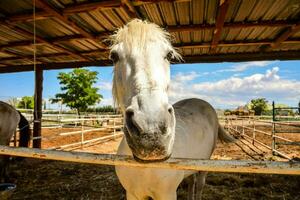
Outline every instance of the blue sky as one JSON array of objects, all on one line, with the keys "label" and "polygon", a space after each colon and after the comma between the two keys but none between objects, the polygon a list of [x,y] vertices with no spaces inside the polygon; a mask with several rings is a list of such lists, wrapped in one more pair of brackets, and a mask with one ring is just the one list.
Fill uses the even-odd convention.
[{"label": "blue sky", "polygon": [[[296,105],[300,99],[300,61],[260,61],[256,62],[227,63],[197,64],[180,64],[171,66],[171,74],[172,80],[170,94],[170,101],[175,102],[184,98],[195,97],[205,99],[217,108],[233,108],[247,103],[253,98],[264,97],[270,101],[274,100],[279,103],[283,103],[291,105]],[[6,100],[15,97],[29,96],[33,94],[34,89],[34,76],[33,72],[21,72],[23,73],[0,74],[0,100]],[[112,71],[113,67],[90,67],[89,69],[94,70],[99,72],[99,79],[96,86],[100,88],[100,92],[104,97],[100,105],[112,104],[111,89]],[[61,90],[56,76],[60,72],[71,71],[69,70],[52,70],[44,72],[44,84],[43,97],[47,99],[52,97]]]}]

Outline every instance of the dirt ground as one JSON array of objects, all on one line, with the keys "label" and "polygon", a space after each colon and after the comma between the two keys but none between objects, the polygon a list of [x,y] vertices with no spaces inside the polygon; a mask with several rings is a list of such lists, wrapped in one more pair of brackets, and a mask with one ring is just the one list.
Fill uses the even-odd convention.
[{"label": "dirt ground", "polygon": [[[12,200],[31,199],[41,199],[84,200],[109,199],[117,200],[125,198],[125,193],[116,176],[112,166],[82,164],[52,161],[46,161],[30,159],[26,159],[23,161],[14,161],[11,166],[11,182],[16,183],[17,187],[11,198]],[[216,173],[209,173],[203,193],[203,199],[222,199],[226,200],[233,199],[265,199],[300,200],[300,176],[267,175]],[[223,144],[218,142],[217,147],[211,159],[237,159],[280,160],[279,158],[271,155],[269,150],[258,145],[254,146],[249,145],[250,142],[240,139],[237,144]],[[121,138],[103,141],[97,145],[91,146],[85,146],[84,149],[77,149],[76,151],[94,152],[101,153],[115,153]],[[70,137],[62,137],[53,141],[44,141],[43,148],[65,144],[80,141],[80,137],[74,136]],[[295,158],[300,156],[300,149],[290,146],[278,147]],[[187,187],[183,181],[178,190],[178,199],[182,200],[186,199]],[[70,130],[60,130],[50,129],[48,130],[43,130],[43,135],[51,136],[56,133]],[[257,133],[256,138],[266,143],[270,140],[268,137]],[[109,134],[104,132],[96,132],[85,138],[91,138]],[[294,135],[285,135],[292,139],[299,141],[300,134]],[[263,126],[257,128],[264,129],[269,129]],[[249,131],[245,133],[251,135]]]},{"label": "dirt ground", "polygon": [[[13,164],[11,176],[13,182],[17,184],[17,188],[10,199],[15,200],[37,200],[41,199],[54,200],[118,200],[125,199],[125,192],[119,182],[112,166],[97,165],[79,164],[54,161],[44,161],[28,159],[25,161]],[[203,193],[203,199],[212,200],[219,200],[217,199],[228,200],[232,199],[253,200],[259,199],[268,200],[295,200],[300,199],[300,193],[299,189],[300,181],[300,176],[264,175],[242,174],[209,173]],[[186,184],[182,183],[178,190],[178,200],[185,200],[187,191]]]}]

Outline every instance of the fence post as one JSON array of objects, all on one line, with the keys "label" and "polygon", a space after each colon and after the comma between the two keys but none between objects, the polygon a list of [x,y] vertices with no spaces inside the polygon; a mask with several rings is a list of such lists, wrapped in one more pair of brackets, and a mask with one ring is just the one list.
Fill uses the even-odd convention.
[{"label": "fence post", "polygon": [[115,126],[116,122],[115,124],[115,118],[113,118],[113,129],[114,141],[116,138],[115,134],[116,136],[116,130]]},{"label": "fence post", "polygon": [[84,122],[85,121],[82,121],[81,126],[81,148],[83,148],[84,136],[84,132],[83,134],[84,126],[83,128]]},{"label": "fence post", "polygon": [[252,142],[253,146],[255,142],[255,135],[256,137],[255,132],[255,118],[253,118],[253,138]]},{"label": "fence post", "polygon": [[17,147],[17,131],[15,131],[14,134],[14,147]]},{"label": "fence post", "polygon": [[276,122],[275,109],[275,103],[273,100],[272,105],[272,142],[271,146],[272,152],[273,155],[277,155],[276,154],[274,150],[276,150],[276,142],[275,138],[276,128],[275,126],[276,124],[275,120]]},{"label": "fence post", "polygon": [[242,118],[242,137],[245,133],[244,122],[244,118]]}]

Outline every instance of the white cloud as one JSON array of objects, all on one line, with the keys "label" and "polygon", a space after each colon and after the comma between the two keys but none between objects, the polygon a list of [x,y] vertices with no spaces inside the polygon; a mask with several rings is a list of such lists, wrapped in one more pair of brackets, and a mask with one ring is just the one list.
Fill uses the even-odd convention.
[{"label": "white cloud", "polygon": [[101,89],[99,90],[107,90],[111,91],[112,89],[112,83],[110,82],[100,82],[95,86],[98,87]]},{"label": "white cloud", "polygon": [[200,76],[200,74],[194,71],[186,73],[184,73],[180,72],[175,75],[172,79],[177,82],[178,81],[180,82],[185,81],[189,81],[193,80],[198,77]]},{"label": "white cloud", "polygon": [[[173,102],[186,98],[195,97],[203,99],[218,107],[233,107],[245,104],[253,98],[264,97],[270,100],[277,99],[283,102],[292,101],[298,101],[300,97],[300,81],[279,78],[279,67],[275,67],[270,70],[268,70],[263,74],[255,74],[242,78],[234,76],[227,79],[220,80],[215,82],[199,82],[193,83],[189,80],[187,81],[183,79],[180,81],[176,80],[171,83],[170,100]],[[180,75],[184,77],[184,74]]]},{"label": "white cloud", "polygon": [[101,99],[101,102],[99,104],[99,106],[105,106],[109,105],[113,106],[113,99],[111,98],[105,98]]},{"label": "white cloud", "polygon": [[264,67],[269,66],[269,65],[274,63],[274,61],[253,61],[251,62],[245,62],[234,65],[231,67],[227,69],[223,69],[216,71],[217,73],[224,72],[242,72],[250,68],[259,67]]}]

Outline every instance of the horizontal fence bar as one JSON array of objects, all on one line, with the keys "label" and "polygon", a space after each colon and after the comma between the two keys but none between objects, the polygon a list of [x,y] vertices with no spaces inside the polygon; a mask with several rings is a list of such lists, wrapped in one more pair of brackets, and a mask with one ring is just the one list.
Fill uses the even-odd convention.
[{"label": "horizontal fence bar", "polygon": [[271,151],[272,148],[260,141],[256,139],[252,139],[254,138],[248,136],[248,135],[245,134],[241,136],[244,138],[247,138],[251,140],[253,140],[257,143],[265,147],[266,148],[270,149]]},{"label": "horizontal fence bar", "polygon": [[116,134],[107,136],[103,136],[101,137],[88,140],[84,140],[83,142],[78,142],[64,145],[55,147],[48,148],[49,150],[56,149],[62,149],[74,146],[81,145],[82,143],[82,145],[90,143],[99,141],[104,140],[115,138],[117,138],[123,135],[123,133],[118,133]]},{"label": "horizontal fence bar", "polygon": [[[271,136],[271,134],[264,131],[258,130],[260,129],[255,129],[255,133],[256,132],[261,133],[266,135]],[[251,130],[254,130],[254,128],[253,127],[243,126],[237,125],[240,127]]]},{"label": "horizontal fence bar", "polygon": [[272,136],[274,137],[288,142],[293,142],[293,141],[280,136],[276,135]]},{"label": "horizontal fence bar", "polygon": [[25,157],[41,159],[65,161],[83,163],[98,164],[122,166],[149,168],[161,168],[179,170],[193,170],[198,171],[221,172],[255,173],[300,175],[300,162],[285,162],[263,161],[244,161],[240,160],[238,161],[234,160],[230,161],[226,160],[201,160],[172,158],[163,162],[141,163],[136,161],[130,156],[126,156],[107,154],[98,154],[79,152],[72,152],[49,150],[35,149],[10,147],[6,146],[0,146],[0,155],[7,155]]},{"label": "horizontal fence bar", "polygon": [[[273,153],[274,152],[283,157],[287,159],[292,160],[292,158],[285,154],[275,149],[273,149]],[[298,163],[300,163],[299,161]]]},{"label": "horizontal fence bar", "polygon": [[292,134],[300,134],[300,131],[290,131],[288,130],[284,131],[280,131],[276,130],[276,134],[279,133]]},{"label": "horizontal fence bar", "polygon": [[295,109],[300,109],[299,107],[282,107],[280,108],[274,108],[274,110],[282,110]]},{"label": "horizontal fence bar", "polygon": [[289,145],[300,146],[300,142],[276,142],[276,144],[281,145]]}]

